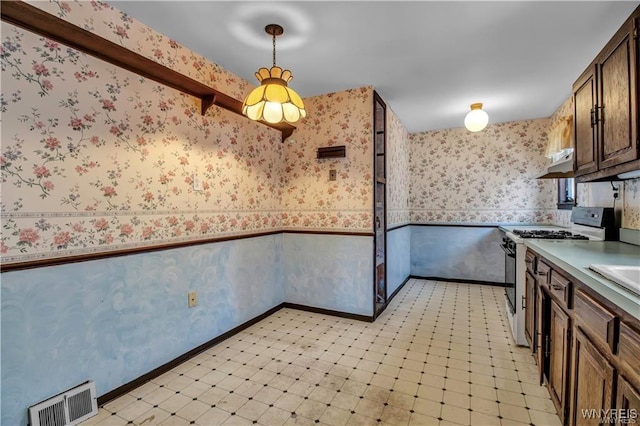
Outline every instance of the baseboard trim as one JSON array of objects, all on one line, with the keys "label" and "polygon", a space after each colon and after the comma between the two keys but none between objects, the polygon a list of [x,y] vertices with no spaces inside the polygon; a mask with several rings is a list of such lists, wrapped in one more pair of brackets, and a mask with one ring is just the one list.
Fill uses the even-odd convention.
[{"label": "baseboard trim", "polygon": [[489,281],[473,280],[466,279],[448,278],[427,276],[423,276],[411,275],[410,278],[437,281],[468,284],[473,284],[493,286],[505,287],[505,283],[493,282]]},{"label": "baseboard trim", "polygon": [[386,303],[381,310],[381,311],[376,314],[374,320],[378,318],[386,309],[389,305],[392,300],[404,286],[411,278],[411,276],[408,276],[392,294],[387,298],[387,302]]},{"label": "baseboard trim", "polygon": [[309,306],[286,302],[284,302],[283,307],[305,311],[315,313],[323,314],[366,322],[373,322],[374,318],[370,316],[350,313]]},{"label": "baseboard trim", "polygon": [[387,301],[387,305],[391,302],[396,295],[400,292],[405,285],[412,277],[411,275],[410,275],[405,278],[405,279],[400,285],[391,295],[388,299]]},{"label": "baseboard trim", "polygon": [[141,376],[97,398],[97,405],[101,406],[116,398],[121,396],[174,368],[180,364],[218,344],[282,309],[287,308],[351,319],[367,322],[372,322],[373,318],[369,316],[313,307],[291,303],[284,302],[276,306],[238,326],[208,341]]},{"label": "baseboard trim", "polygon": [[214,346],[224,340],[238,333],[282,309],[286,304],[282,303],[265,312],[205,343],[166,363],[143,375],[97,398],[97,405],[101,406],[110,401],[118,397],[123,395],[136,388],[174,368],[185,361]]}]

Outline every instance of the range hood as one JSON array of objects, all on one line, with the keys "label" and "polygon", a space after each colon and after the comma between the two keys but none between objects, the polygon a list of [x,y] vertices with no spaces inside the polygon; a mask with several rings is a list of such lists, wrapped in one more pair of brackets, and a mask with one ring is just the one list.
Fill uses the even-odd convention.
[{"label": "range hood", "polygon": [[573,151],[571,151],[550,165],[547,171],[544,175],[537,177],[537,179],[545,179],[568,178],[574,178],[574,172],[573,168],[574,164],[574,156]]}]

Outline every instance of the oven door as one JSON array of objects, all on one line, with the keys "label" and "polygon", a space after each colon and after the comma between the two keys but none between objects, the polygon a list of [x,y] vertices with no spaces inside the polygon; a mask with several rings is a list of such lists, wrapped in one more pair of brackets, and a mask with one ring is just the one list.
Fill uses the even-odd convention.
[{"label": "oven door", "polygon": [[516,243],[512,240],[506,237],[505,237],[501,246],[505,254],[505,293],[512,313],[516,312],[515,306],[516,294]]}]

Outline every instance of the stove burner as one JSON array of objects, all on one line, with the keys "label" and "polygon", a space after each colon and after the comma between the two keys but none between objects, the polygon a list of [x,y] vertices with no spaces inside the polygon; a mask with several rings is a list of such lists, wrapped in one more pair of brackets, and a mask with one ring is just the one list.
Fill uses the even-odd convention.
[{"label": "stove burner", "polygon": [[590,239],[586,236],[578,234],[574,234],[568,231],[562,230],[519,230],[515,229],[512,233],[522,238],[554,239],[586,240]]}]

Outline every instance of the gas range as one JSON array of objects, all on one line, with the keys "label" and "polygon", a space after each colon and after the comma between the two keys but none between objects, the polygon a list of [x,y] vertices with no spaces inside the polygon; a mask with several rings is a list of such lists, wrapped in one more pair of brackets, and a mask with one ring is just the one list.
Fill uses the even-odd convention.
[{"label": "gas range", "polygon": [[515,235],[521,238],[529,238],[563,240],[589,240],[588,236],[582,234],[576,233],[561,229],[560,230],[538,229],[525,230],[519,229],[515,229],[511,232]]},{"label": "gas range", "polygon": [[571,225],[569,229],[556,226],[527,226],[509,227],[502,242],[501,247],[505,253],[505,306],[508,320],[515,340],[518,345],[528,346],[524,331],[525,315],[524,303],[526,276],[526,251],[525,240],[532,239],[565,241],[570,240],[597,241],[616,240],[618,231],[613,208],[596,208],[574,207],[571,218]]}]

